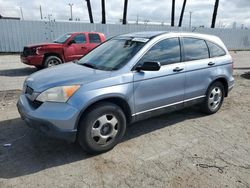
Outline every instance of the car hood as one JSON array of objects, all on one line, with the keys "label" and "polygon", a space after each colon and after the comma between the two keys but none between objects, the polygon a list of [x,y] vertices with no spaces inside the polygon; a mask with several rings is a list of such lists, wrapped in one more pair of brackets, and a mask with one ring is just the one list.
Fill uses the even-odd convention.
[{"label": "car hood", "polygon": [[29,48],[41,47],[50,46],[54,46],[61,47],[62,45],[63,44],[55,43],[40,43],[36,44],[32,44],[25,46]]},{"label": "car hood", "polygon": [[41,92],[50,88],[60,86],[64,86],[78,84],[84,84],[99,80],[101,80],[110,77],[111,73],[110,71],[103,71],[90,68],[80,65],[73,63],[68,63],[66,64],[58,65],[54,67],[45,69],[37,72],[29,76],[26,80],[26,85],[27,85],[32,88],[35,92]]}]

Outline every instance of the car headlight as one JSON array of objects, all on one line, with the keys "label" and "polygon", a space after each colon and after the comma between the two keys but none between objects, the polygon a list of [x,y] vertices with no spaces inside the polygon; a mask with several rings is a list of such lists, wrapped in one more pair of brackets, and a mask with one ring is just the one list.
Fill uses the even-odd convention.
[{"label": "car headlight", "polygon": [[62,86],[51,88],[41,93],[36,99],[37,101],[44,102],[67,102],[67,101],[80,87],[80,85],[73,85],[71,86]]}]

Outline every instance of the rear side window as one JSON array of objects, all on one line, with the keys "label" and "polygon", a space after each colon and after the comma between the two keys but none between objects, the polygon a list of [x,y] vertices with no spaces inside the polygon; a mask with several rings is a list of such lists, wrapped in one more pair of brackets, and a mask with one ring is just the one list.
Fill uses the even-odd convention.
[{"label": "rear side window", "polygon": [[80,35],[76,35],[74,38],[75,43],[76,41],[76,44],[86,43],[86,36],[83,34],[78,34]]},{"label": "rear side window", "polygon": [[200,39],[192,38],[183,38],[185,54],[185,61],[189,61],[203,59],[209,58],[209,53],[208,48],[204,40]]},{"label": "rear side window", "polygon": [[179,39],[177,38],[169,38],[171,39],[166,39],[159,42],[150,49],[142,58],[139,62],[139,64],[142,64],[143,62],[152,61],[156,61],[161,63],[161,65],[163,65],[180,62],[181,59],[180,54],[180,48]]},{"label": "rear side window", "polygon": [[217,57],[226,55],[226,54],[225,50],[220,47],[217,45],[211,42],[207,41],[206,41],[209,48],[210,55],[211,59],[213,57]]},{"label": "rear side window", "polygon": [[99,35],[97,34],[89,34],[89,37],[90,43],[101,43],[101,40]]}]

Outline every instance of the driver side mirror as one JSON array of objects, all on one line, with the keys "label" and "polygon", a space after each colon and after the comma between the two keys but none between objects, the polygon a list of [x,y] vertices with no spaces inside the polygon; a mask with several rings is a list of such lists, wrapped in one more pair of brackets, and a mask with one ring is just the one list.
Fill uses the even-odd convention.
[{"label": "driver side mirror", "polygon": [[141,65],[137,66],[135,70],[140,71],[142,70],[147,71],[156,71],[160,70],[161,66],[160,62],[153,61],[151,62],[145,62]]},{"label": "driver side mirror", "polygon": [[77,42],[74,40],[70,40],[68,43],[68,45],[72,45],[73,44]]}]

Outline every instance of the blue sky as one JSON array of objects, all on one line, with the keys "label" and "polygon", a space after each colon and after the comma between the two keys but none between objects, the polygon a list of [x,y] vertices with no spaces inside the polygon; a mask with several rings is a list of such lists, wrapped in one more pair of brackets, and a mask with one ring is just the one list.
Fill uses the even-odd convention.
[{"label": "blue sky", "polygon": [[[43,16],[47,17],[48,14],[52,14],[52,18],[58,20],[68,20],[70,16],[70,10],[68,4],[73,2],[73,18],[80,18],[81,21],[88,21],[88,14],[85,0],[36,0],[32,1],[24,0],[0,0],[0,14],[4,16],[16,16],[20,17],[20,7],[22,7],[24,19],[31,20],[40,19],[39,7],[41,4],[43,11]],[[129,0],[128,11],[128,21],[135,21],[138,15],[140,21],[149,20],[153,22],[163,22],[168,23],[170,22],[171,8],[171,0]],[[246,27],[250,27],[250,0],[220,0],[220,4],[218,13],[217,26],[231,27],[233,22],[237,22],[237,26],[240,27],[243,23]],[[211,24],[211,21],[213,10],[215,0],[187,0],[186,11],[184,17],[183,24],[187,26],[189,21],[189,12],[192,11],[192,22],[194,26],[204,25],[208,28]],[[111,23],[118,23],[122,17],[123,9],[123,0],[106,0],[106,7],[107,21]],[[101,0],[91,0],[94,20],[97,23],[101,21]],[[176,0],[176,25],[178,21],[183,0]]]}]

